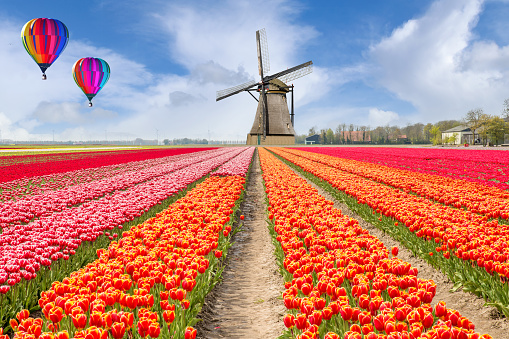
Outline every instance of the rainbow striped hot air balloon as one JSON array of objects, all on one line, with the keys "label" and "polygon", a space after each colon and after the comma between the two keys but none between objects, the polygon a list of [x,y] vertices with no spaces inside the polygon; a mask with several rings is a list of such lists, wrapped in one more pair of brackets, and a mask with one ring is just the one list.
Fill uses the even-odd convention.
[{"label": "rainbow striped hot air balloon", "polygon": [[92,98],[98,93],[108,80],[110,76],[110,68],[106,61],[99,58],[88,57],[80,59],[74,64],[72,70],[74,79],[76,83],[82,90],[89,100],[89,107],[92,107]]},{"label": "rainbow striped hot air balloon", "polygon": [[31,20],[24,25],[21,31],[21,37],[25,48],[28,53],[39,66],[42,72],[42,79],[45,80],[46,76],[45,72],[52,64],[66,47],[69,37],[69,33],[67,27],[60,21],[55,19],[41,18]]}]

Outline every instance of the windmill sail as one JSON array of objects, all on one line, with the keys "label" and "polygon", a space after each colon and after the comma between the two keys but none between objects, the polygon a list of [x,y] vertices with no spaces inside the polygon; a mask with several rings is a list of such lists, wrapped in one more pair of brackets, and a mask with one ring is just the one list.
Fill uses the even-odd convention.
[{"label": "windmill sail", "polygon": [[257,83],[256,81],[252,80],[251,81],[232,87],[227,89],[221,90],[216,92],[216,101],[218,101],[246,90],[256,85]]},{"label": "windmill sail", "polygon": [[[293,80],[297,78],[308,74],[312,72],[312,65],[313,65],[312,61],[308,61],[308,62],[302,64],[283,71],[279,72],[275,74],[264,78],[264,82],[268,82],[269,81],[277,78],[286,83],[287,82],[280,79],[283,78],[288,75],[291,80]],[[294,77],[290,77],[293,74],[298,75],[300,76]],[[300,75],[300,71],[304,73]]]},{"label": "windmill sail", "polygon": [[309,74],[313,72],[313,66],[311,61],[302,65],[305,65],[301,67],[297,66],[297,69],[288,74],[277,77],[278,79],[287,84],[292,81],[299,78]]},{"label": "windmill sail", "polygon": [[259,73],[262,78],[265,73],[266,76],[270,70],[270,65],[268,49],[268,45],[267,41],[265,28],[257,31],[256,37],[257,43],[257,51],[258,59]]}]

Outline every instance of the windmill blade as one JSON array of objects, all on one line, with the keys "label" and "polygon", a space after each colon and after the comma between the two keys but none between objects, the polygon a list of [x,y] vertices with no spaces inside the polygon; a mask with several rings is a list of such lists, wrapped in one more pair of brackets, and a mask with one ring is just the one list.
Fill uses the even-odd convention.
[{"label": "windmill blade", "polygon": [[262,122],[263,136],[263,140],[265,140],[266,136],[268,133],[269,127],[268,110],[267,93],[266,95],[265,85],[261,86],[262,106],[262,115],[263,113]]},{"label": "windmill blade", "polygon": [[250,81],[227,89],[221,90],[216,92],[216,101],[218,101],[246,90],[258,84],[259,83],[253,80],[252,80]]},{"label": "windmill blade", "polygon": [[262,78],[264,74],[267,74],[270,70],[270,65],[267,40],[265,28],[261,29],[256,32],[257,49],[259,68],[259,73]]},{"label": "windmill blade", "polygon": [[278,77],[279,80],[286,84],[294,80],[309,74],[312,73],[313,69],[313,65],[311,64],[309,65],[294,71],[288,74]]},{"label": "windmill blade", "polygon": [[286,70],[264,78],[264,83],[271,80],[277,78],[286,83],[311,73],[313,66],[312,60],[302,64],[291,68]]}]

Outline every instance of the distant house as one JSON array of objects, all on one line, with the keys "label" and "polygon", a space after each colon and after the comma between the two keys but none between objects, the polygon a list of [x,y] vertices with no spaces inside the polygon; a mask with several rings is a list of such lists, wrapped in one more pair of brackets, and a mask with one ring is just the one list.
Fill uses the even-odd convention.
[{"label": "distant house", "polygon": [[[370,137],[370,133],[366,131],[342,131],[343,138],[349,142],[369,142],[371,141]],[[363,138],[364,135],[364,140]]]},{"label": "distant house", "polygon": [[[442,133],[442,140],[451,144],[457,145],[466,143],[473,144],[474,140],[473,134],[470,128],[465,125],[461,125],[454,127],[443,132]],[[452,142],[445,141],[452,137],[455,137],[454,141]],[[476,134],[476,138],[479,136]]]},{"label": "distant house", "polygon": [[306,146],[308,144],[318,144],[320,135],[316,134],[308,137],[306,137],[305,142]]},{"label": "distant house", "polygon": [[404,135],[398,135],[396,138],[396,142],[401,143],[410,143],[406,134],[402,134]]}]

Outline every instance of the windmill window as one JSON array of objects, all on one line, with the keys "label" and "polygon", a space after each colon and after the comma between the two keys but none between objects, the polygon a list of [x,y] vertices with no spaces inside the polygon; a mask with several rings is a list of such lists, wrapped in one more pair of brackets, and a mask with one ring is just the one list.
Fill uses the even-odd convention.
[{"label": "windmill window", "polygon": [[289,128],[289,123],[287,123],[287,127],[289,130],[290,126]]}]

